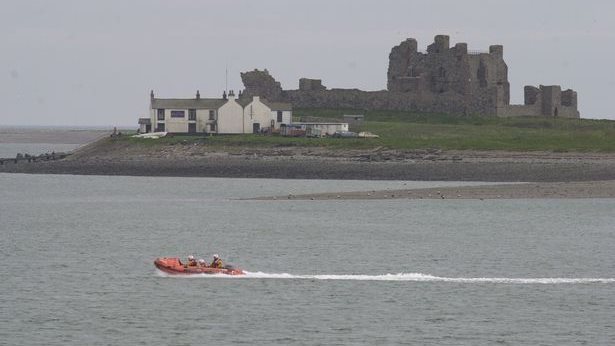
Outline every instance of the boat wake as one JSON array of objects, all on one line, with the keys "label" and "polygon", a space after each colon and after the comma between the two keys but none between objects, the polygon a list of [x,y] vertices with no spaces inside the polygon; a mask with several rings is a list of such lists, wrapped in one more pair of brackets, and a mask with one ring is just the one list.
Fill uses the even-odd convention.
[{"label": "boat wake", "polygon": [[507,284],[590,284],[594,283],[611,284],[615,284],[615,278],[517,278],[495,277],[442,277],[419,273],[406,273],[375,275],[367,275],[353,274],[349,275],[337,274],[299,275],[284,273],[276,273],[254,272],[244,271],[245,275],[232,276],[221,274],[212,275],[202,274],[174,276],[159,272],[162,276],[192,278],[221,278],[244,279],[284,279],[307,280],[334,280],[357,281],[396,281],[419,282],[437,282],[460,283],[484,283]]}]

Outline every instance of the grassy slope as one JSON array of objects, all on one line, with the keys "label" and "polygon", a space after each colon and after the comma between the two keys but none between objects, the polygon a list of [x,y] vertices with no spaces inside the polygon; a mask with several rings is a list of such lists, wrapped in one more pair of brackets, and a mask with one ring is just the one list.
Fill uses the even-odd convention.
[{"label": "grassy slope", "polygon": [[[243,135],[239,136],[217,136],[206,138],[206,143],[213,147],[244,147],[309,146],[319,146],[336,149],[385,147],[391,149],[417,149],[422,148],[526,151],[580,151],[615,152],[615,121],[579,119],[554,119],[521,117],[517,118],[454,117],[438,114],[420,114],[404,112],[308,109],[296,109],[294,113],[295,119],[305,116],[341,121],[342,114],[364,114],[367,120],[361,129],[381,135],[380,139],[288,138],[273,136]],[[160,145],[184,142],[202,141],[202,138],[194,136],[178,136],[155,141],[139,139],[129,139],[142,145]]]}]

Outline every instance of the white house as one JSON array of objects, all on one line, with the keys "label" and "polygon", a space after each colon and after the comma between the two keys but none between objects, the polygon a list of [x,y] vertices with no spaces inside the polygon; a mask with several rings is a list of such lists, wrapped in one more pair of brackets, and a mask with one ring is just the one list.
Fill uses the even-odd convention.
[{"label": "white house", "polygon": [[152,90],[150,94],[150,119],[145,118],[139,119],[140,132],[200,133],[225,134],[257,133],[264,129],[279,128],[280,124],[292,124],[292,105],[283,103],[269,103],[257,96],[239,100],[235,99],[234,91],[230,91],[228,96],[224,93],[222,98],[201,98],[198,90],[194,99],[169,99],[155,98]]},{"label": "white house", "polygon": [[288,125],[292,124],[292,106],[290,103],[270,102],[266,100],[263,100],[267,106],[268,105],[271,110],[271,118],[275,121],[274,126],[275,129],[279,129],[281,125]]},{"label": "white house", "polygon": [[217,123],[218,111],[221,106],[225,104],[229,100],[223,99],[201,98],[198,90],[194,99],[167,99],[155,98],[152,90],[150,97],[150,112],[151,126],[154,132],[187,133],[217,133]]},{"label": "white house", "polygon": [[263,129],[274,127],[275,123],[271,115],[271,109],[266,104],[261,101],[260,97],[255,96],[251,99],[243,100],[244,126],[249,133],[258,133]]},{"label": "white house", "polygon": [[245,127],[243,124],[244,115],[242,106],[237,102],[233,91],[230,91],[226,101],[218,110],[217,125],[217,132],[209,131],[213,133],[226,134],[240,134],[245,133]]}]

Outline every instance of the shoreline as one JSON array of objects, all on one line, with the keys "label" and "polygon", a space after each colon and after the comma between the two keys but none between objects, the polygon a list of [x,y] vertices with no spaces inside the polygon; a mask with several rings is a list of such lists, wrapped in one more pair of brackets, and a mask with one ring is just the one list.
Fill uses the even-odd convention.
[{"label": "shoreline", "polygon": [[105,159],[73,160],[69,158],[53,161],[21,162],[17,164],[6,162],[0,166],[0,172],[7,173],[101,175],[153,176],[262,178],[308,179],[401,180],[436,181],[525,182],[554,182],[579,181],[615,180],[615,164],[611,162],[551,162],[503,161],[465,161],[364,162],[343,159],[294,157],[284,158],[268,158],[239,155],[213,155],[205,158],[151,159],[131,159],[113,160]]},{"label": "shoreline", "polygon": [[405,189],[338,192],[277,196],[270,196],[251,198],[245,200],[379,200],[402,199],[410,200],[427,199],[435,200],[458,199],[490,200],[497,199],[560,199],[615,198],[615,180],[603,181],[540,183],[517,183],[504,184],[442,187]]},{"label": "shoreline", "polygon": [[615,153],[576,153],[482,151],[444,151],[436,149],[398,150],[389,150],[385,148],[362,149],[334,149],[319,147],[280,147],[254,148],[243,146],[213,147],[204,143],[189,143],[159,144],[155,142],[132,143],[123,138],[104,138],[82,146],[65,158],[57,160],[13,163],[7,160],[0,165],[0,173],[148,176],[201,177],[302,179],[445,181],[510,182],[566,182],[615,181]]},{"label": "shoreline", "polygon": [[[0,173],[151,176],[254,178],[313,179],[395,180],[507,182],[565,182],[615,180],[615,154],[568,154],[534,153],[444,152],[426,155],[427,158],[406,158],[364,159],[368,154],[354,152],[336,156],[326,156],[327,152],[293,153],[276,151],[222,152],[218,151],[202,153],[198,155],[159,152],[154,155],[125,153],[90,156],[87,145],[62,160],[12,163],[4,162],[0,167]],[[386,152],[378,155],[394,155]]]}]

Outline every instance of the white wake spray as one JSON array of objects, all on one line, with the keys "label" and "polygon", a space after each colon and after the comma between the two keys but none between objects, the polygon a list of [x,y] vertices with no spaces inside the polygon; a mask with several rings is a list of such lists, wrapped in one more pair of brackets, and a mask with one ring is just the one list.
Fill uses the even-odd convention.
[{"label": "white wake spray", "polygon": [[186,278],[221,278],[244,279],[281,279],[312,280],[330,280],[363,281],[396,281],[419,282],[438,282],[461,283],[485,283],[508,284],[589,284],[594,283],[611,284],[615,284],[615,278],[517,278],[495,277],[442,277],[419,273],[406,273],[375,275],[368,275],[352,274],[348,275],[338,274],[297,275],[286,273],[274,273],[254,272],[244,271],[246,275],[231,276],[222,274],[169,275],[159,272],[162,276]]},{"label": "white wake spray", "polygon": [[615,283],[615,278],[513,278],[479,277],[470,278],[458,277],[441,277],[419,273],[404,273],[376,275],[295,275],[284,273],[281,274],[257,272],[246,272],[246,278],[262,278],[285,279],[301,279],[324,280],[345,280],[368,281],[400,281],[423,282],[440,282],[463,283],[501,283],[524,284],[556,284],[603,283]]}]

